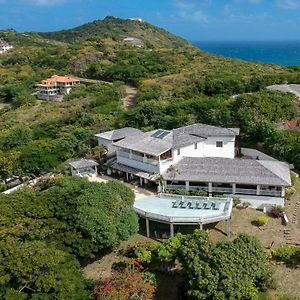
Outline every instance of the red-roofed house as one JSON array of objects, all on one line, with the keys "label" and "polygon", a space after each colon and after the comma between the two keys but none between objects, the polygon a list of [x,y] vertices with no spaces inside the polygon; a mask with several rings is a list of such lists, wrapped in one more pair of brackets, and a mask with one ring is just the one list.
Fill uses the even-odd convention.
[{"label": "red-roofed house", "polygon": [[36,85],[37,95],[38,98],[44,100],[55,100],[61,98],[66,95],[68,95],[73,87],[81,81],[77,79],[72,77],[67,76],[63,76],[53,75],[53,76],[47,79]]}]

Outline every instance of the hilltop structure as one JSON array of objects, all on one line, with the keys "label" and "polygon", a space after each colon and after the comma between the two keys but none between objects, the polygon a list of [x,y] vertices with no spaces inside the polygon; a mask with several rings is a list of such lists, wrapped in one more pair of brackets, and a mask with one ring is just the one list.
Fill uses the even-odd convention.
[{"label": "hilltop structure", "polygon": [[14,48],[13,47],[13,46],[7,42],[2,39],[0,39],[0,54],[2,54]]},{"label": "hilltop structure", "polygon": [[62,98],[66,95],[68,95],[73,87],[81,81],[77,79],[72,77],[67,76],[63,76],[53,75],[53,76],[47,79],[36,85],[37,97],[42,100],[58,100]]},{"label": "hilltop structure", "polygon": [[[152,183],[158,185],[158,191],[185,189],[188,191],[203,190],[210,196],[223,195],[236,195],[244,201],[250,202],[253,207],[260,208],[270,205],[277,205],[284,206],[285,188],[291,185],[290,168],[288,164],[281,162],[254,149],[241,149],[241,157],[236,157],[235,139],[239,134],[239,128],[224,128],[201,124],[195,124],[183,127],[169,131],[161,129],[145,132],[130,128],[124,128],[108,132],[97,134],[98,143],[106,145],[110,153],[114,154],[108,161],[109,173],[123,173],[127,180],[138,178],[141,185]],[[113,136],[117,136],[120,131],[119,138],[114,139]]]}]

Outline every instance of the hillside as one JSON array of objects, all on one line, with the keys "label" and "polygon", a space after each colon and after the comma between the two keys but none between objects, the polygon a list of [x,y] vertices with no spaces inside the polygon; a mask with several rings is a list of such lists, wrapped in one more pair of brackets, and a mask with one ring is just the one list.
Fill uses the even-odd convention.
[{"label": "hillside", "polygon": [[42,37],[63,42],[74,43],[79,43],[88,40],[106,39],[109,38],[120,43],[125,38],[130,37],[134,37],[142,40],[146,47],[151,48],[165,48],[184,47],[190,45],[186,41],[169,33],[165,30],[154,26],[146,22],[141,22],[121,19],[113,17],[106,17],[105,19],[92,22],[71,29],[54,32],[37,33]]}]

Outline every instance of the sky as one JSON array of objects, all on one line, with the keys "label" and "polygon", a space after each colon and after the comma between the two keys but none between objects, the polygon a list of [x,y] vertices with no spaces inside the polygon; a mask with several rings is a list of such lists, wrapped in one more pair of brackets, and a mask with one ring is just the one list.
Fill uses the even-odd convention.
[{"label": "sky", "polygon": [[53,31],[70,28],[98,19],[102,19],[108,15],[124,18],[139,17],[151,23],[183,37],[191,41],[218,41],[229,40],[233,41],[248,40],[300,40],[300,0],[175,0],[54,0],[0,0],[0,29],[14,28],[19,31]]}]

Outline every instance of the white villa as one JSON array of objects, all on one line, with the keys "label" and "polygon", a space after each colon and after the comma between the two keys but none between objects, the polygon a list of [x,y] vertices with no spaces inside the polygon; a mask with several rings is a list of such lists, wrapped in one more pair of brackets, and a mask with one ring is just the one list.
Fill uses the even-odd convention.
[{"label": "white villa", "polygon": [[0,54],[2,54],[12,49],[14,47],[11,45],[7,42],[2,39],[0,39]]},{"label": "white villa", "polygon": [[63,98],[63,96],[68,95],[74,86],[80,82],[78,79],[71,77],[67,76],[63,76],[53,75],[53,76],[47,79],[42,81],[38,84],[34,87],[36,87],[37,95],[38,99],[45,100],[55,100]]},{"label": "white villa", "polygon": [[134,128],[125,128],[97,134],[98,143],[107,146],[110,157],[108,164],[108,173],[123,173],[128,181],[138,177],[141,185],[152,183],[158,185],[158,191],[182,189],[190,190],[205,190],[210,197],[224,195],[228,197],[237,196],[244,202],[250,202],[252,207],[263,208],[272,205],[284,205],[285,188],[291,185],[290,168],[288,164],[281,162],[254,149],[241,149],[241,157],[236,157],[235,141],[239,133],[239,128],[224,128],[201,124],[195,124],[168,131],[163,129],[154,130],[149,132],[143,132]]}]

